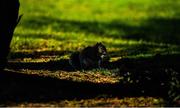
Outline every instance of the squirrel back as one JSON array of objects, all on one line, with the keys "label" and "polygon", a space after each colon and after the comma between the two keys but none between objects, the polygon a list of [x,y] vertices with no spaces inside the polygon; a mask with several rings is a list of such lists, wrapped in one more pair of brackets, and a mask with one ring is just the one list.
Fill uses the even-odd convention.
[{"label": "squirrel back", "polygon": [[81,65],[80,64],[79,56],[80,52],[76,52],[72,53],[69,60],[69,64],[75,69],[80,69]]}]

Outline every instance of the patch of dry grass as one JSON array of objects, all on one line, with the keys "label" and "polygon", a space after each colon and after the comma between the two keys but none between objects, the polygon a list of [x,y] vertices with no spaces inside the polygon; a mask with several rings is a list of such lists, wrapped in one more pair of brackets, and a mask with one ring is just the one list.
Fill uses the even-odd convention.
[{"label": "patch of dry grass", "polygon": [[18,72],[26,74],[35,74],[39,76],[47,76],[60,79],[73,81],[82,82],[86,82],[101,83],[111,83],[111,84],[119,82],[120,78],[121,79],[119,76],[109,75],[105,75],[100,73],[96,73],[89,71],[84,72],[78,71],[73,72],[61,71],[57,71],[41,70],[35,70],[24,69],[17,71]]},{"label": "patch of dry grass", "polygon": [[158,105],[163,102],[163,100],[159,98],[147,97],[134,97],[118,98],[100,98],[96,97],[98,98],[91,99],[71,100],[72,101],[67,100],[55,102],[41,103],[22,103],[18,104],[12,103],[12,106],[23,107],[100,107],[98,106],[105,107],[150,107],[154,106],[154,107]]}]

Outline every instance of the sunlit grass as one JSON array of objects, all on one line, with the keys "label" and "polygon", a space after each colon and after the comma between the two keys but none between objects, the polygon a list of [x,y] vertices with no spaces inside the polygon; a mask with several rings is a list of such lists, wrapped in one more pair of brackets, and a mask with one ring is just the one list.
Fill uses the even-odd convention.
[{"label": "sunlit grass", "polygon": [[[158,42],[144,40],[142,35],[142,39],[136,39],[138,40],[122,38],[123,36],[137,34],[135,33],[142,34],[146,31],[138,29],[133,30],[133,28],[141,27],[148,20],[152,18],[165,18],[169,19],[174,18],[178,18],[178,15],[175,15],[180,11],[176,8],[180,3],[178,0],[172,1],[169,0],[165,2],[162,0],[157,1],[145,0],[135,0],[137,1],[129,0],[124,1],[122,0],[116,0],[112,1],[106,0],[92,0],[91,2],[84,0],[48,0],[44,1],[30,0],[20,0],[21,4],[20,13],[24,15],[20,23],[16,29],[15,34],[13,40],[11,44],[11,51],[13,52],[25,50],[48,50],[71,51],[76,51],[86,46],[95,44],[97,42],[103,42],[107,47],[109,52],[117,53],[114,55],[124,56],[151,55],[157,53],[176,53],[180,52],[180,49],[178,45],[174,45],[170,43]],[[122,26],[128,26],[133,26],[127,30]],[[150,31],[150,34],[157,31]],[[146,35],[149,33],[147,31]]]},{"label": "sunlit grass", "polygon": [[[143,24],[146,24],[146,21],[152,18],[164,18],[169,19],[174,18],[178,18],[178,15],[175,15],[180,11],[176,8],[180,3],[178,0],[174,1],[169,0],[165,2],[162,0],[157,1],[145,0],[147,1],[139,0],[135,1],[131,0],[121,1],[117,0],[113,1],[105,0],[93,0],[89,2],[85,0],[75,0],[77,1],[69,0],[48,0],[44,1],[30,0],[25,1],[21,0],[21,4],[20,13],[24,15],[20,23],[17,27],[11,45],[11,51],[15,52],[31,50],[36,51],[54,50],[59,51],[69,51],[73,52],[81,49],[86,46],[95,44],[97,42],[102,42],[106,45],[108,50],[111,54],[113,58],[113,56],[119,57],[124,56],[151,56],[157,53],[167,54],[172,53],[180,53],[180,47],[177,45],[165,42],[164,44],[163,40],[168,40],[166,37],[160,39],[163,41],[157,42],[150,40],[144,40],[144,35],[148,35],[149,39],[155,32],[155,36],[151,38],[157,37],[156,31],[147,32],[147,30],[141,30],[141,25],[143,29]],[[140,35],[142,38],[133,40],[135,39],[122,38],[129,35],[133,37],[134,33],[136,35]],[[175,41],[179,38],[176,36]],[[163,33],[162,36],[167,33]]]}]

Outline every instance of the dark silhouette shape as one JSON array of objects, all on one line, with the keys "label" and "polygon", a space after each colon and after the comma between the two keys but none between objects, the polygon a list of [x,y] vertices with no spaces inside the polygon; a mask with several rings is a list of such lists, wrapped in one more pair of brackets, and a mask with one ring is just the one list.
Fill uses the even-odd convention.
[{"label": "dark silhouette shape", "polygon": [[18,17],[19,7],[20,3],[19,5],[19,0],[1,0],[0,3],[0,15],[1,13],[0,18],[0,69],[3,69],[4,68],[7,61],[6,58],[9,52],[10,48],[9,49],[10,43],[11,42],[15,27],[16,27],[21,17]]},{"label": "dark silhouette shape", "polygon": [[109,56],[107,51],[105,45],[104,45],[100,42],[101,43],[96,43],[96,44],[92,46],[88,46],[86,47],[82,50],[78,52],[72,53],[72,56],[71,54],[69,62],[73,68],[78,69],[85,69],[85,70],[89,69],[98,68],[102,68],[102,64],[103,66],[104,62],[109,61]]}]

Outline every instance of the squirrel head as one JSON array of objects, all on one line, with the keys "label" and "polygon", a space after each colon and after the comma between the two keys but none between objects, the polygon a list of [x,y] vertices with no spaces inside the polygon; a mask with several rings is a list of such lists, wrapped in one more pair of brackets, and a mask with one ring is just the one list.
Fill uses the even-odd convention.
[{"label": "squirrel head", "polygon": [[98,55],[100,59],[104,61],[105,60],[109,60],[109,56],[106,48],[105,45],[104,46],[101,42],[97,42],[94,47],[96,48],[97,55]]}]

